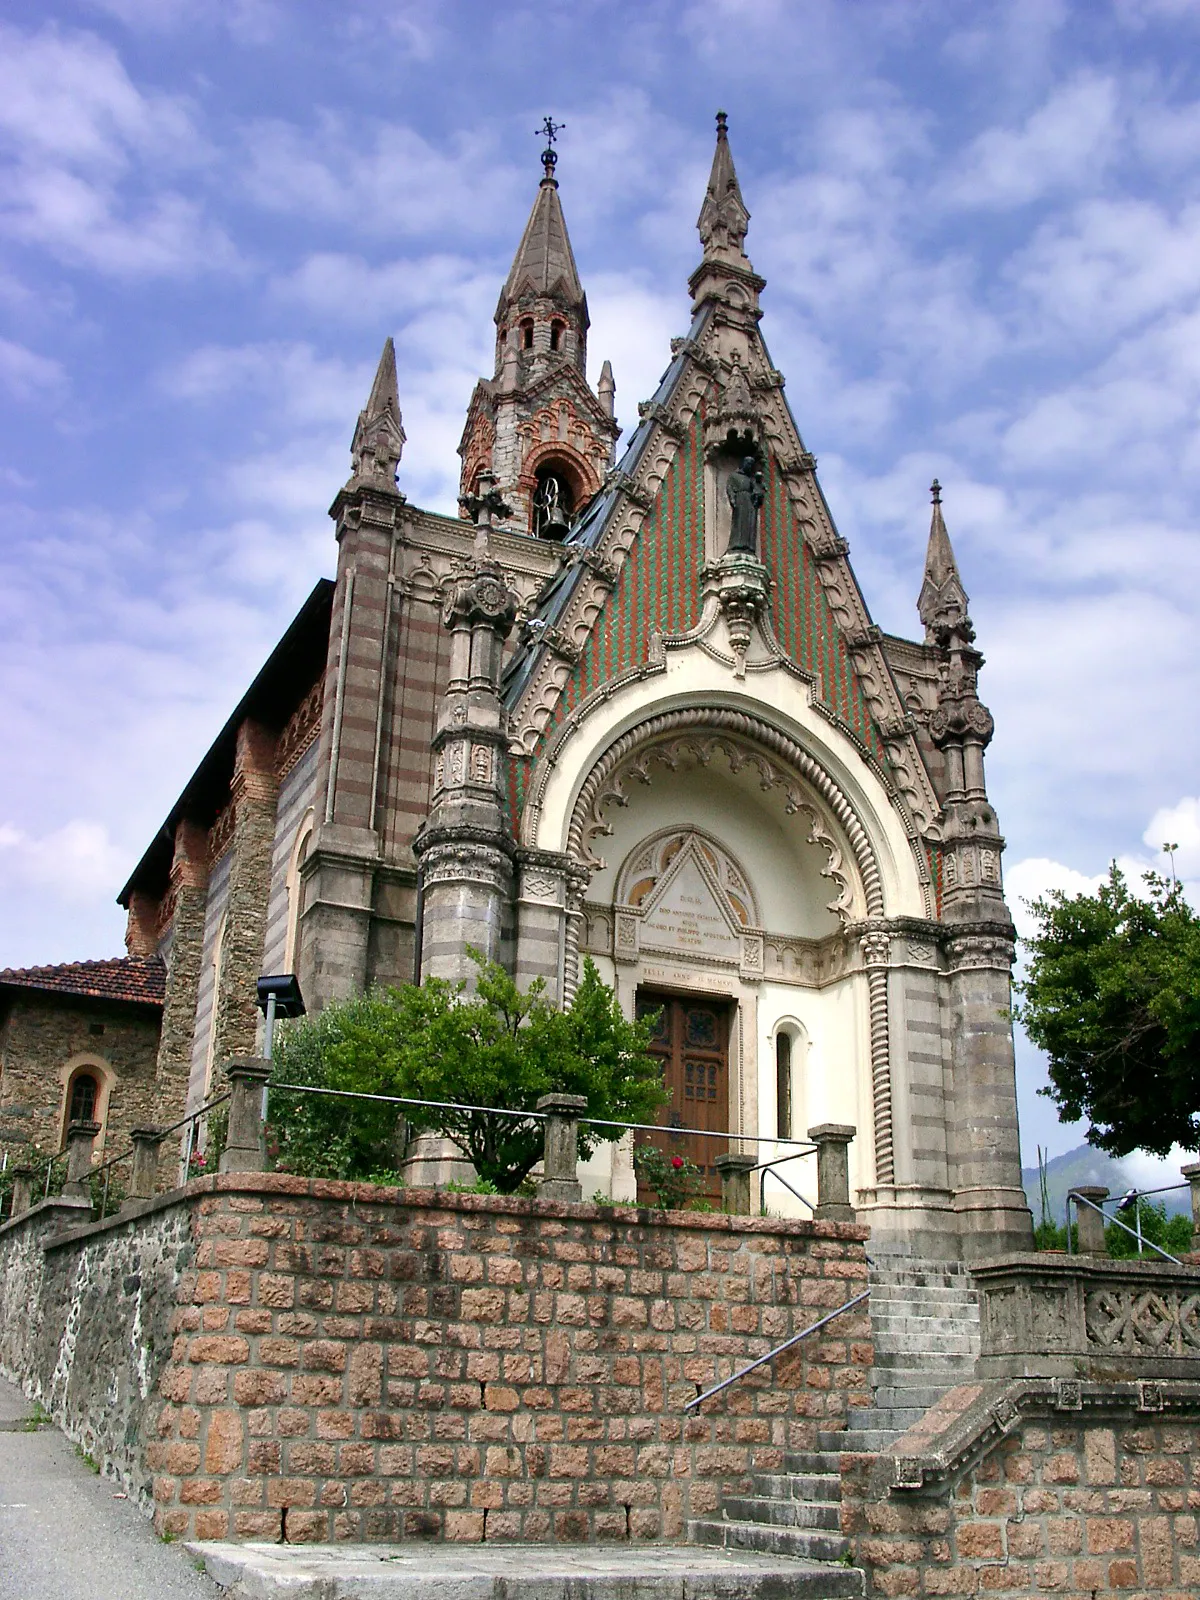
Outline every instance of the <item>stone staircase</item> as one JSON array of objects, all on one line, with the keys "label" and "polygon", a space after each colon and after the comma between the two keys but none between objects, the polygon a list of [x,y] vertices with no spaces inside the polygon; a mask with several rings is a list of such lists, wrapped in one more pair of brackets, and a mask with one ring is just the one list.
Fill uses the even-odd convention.
[{"label": "stone staircase", "polygon": [[873,1255],[870,1272],[870,1307],[875,1352],[871,1380],[873,1405],[851,1413],[852,1426],[838,1439],[840,1449],[876,1453],[887,1448],[950,1389],[972,1378],[979,1351],[980,1326],[978,1298],[968,1269],[960,1262],[934,1261],[899,1255]]},{"label": "stone staircase", "polygon": [[784,1472],[752,1474],[749,1493],[726,1494],[719,1517],[689,1523],[689,1538],[695,1544],[829,1562],[845,1561],[850,1544],[840,1532],[841,1486],[839,1461],[842,1451],[877,1453],[887,1448],[949,1390],[972,1377],[979,1350],[979,1307],[970,1274],[962,1264],[898,1255],[873,1256],[870,1272],[872,1322],[875,1358],[871,1374],[872,1406],[851,1412],[852,1428],[819,1434],[817,1451],[788,1453]]}]

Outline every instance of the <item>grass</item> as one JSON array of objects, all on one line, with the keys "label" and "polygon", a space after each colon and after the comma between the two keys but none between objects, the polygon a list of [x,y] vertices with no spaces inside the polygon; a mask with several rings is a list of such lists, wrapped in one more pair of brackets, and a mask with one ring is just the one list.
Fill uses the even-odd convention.
[{"label": "grass", "polygon": [[52,1419],[39,1402],[35,1401],[30,1415],[23,1420],[22,1427],[23,1431],[30,1433],[36,1432],[50,1423]]},{"label": "grass", "polygon": [[75,1447],[75,1454],[94,1474],[99,1475],[101,1470],[100,1465],[91,1454],[84,1449],[82,1445],[78,1444]]}]

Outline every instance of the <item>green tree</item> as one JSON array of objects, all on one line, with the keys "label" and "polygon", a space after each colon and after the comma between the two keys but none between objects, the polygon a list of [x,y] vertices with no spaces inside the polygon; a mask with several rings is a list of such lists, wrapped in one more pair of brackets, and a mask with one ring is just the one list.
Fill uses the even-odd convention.
[{"label": "green tree", "polygon": [[[467,995],[464,984],[435,979],[328,1007],[316,1017],[293,1024],[281,1036],[273,1080],[443,1103],[403,1108],[410,1130],[438,1132],[453,1140],[482,1178],[504,1194],[515,1191],[542,1155],[543,1125],[539,1118],[454,1109],[450,1102],[529,1113],[541,1095],[554,1091],[583,1095],[591,1117],[626,1122],[648,1122],[665,1099],[658,1063],[646,1052],[653,1019],[629,1023],[591,961],[587,961],[574,1001],[564,1011],[549,1002],[541,979],[523,993],[503,968],[472,953],[480,968],[475,994]],[[275,1090],[270,1101],[270,1140],[279,1167],[311,1174],[366,1178],[395,1167],[396,1106]],[[585,1159],[599,1143],[620,1137],[620,1129],[597,1129],[584,1124],[579,1128],[579,1153]]]},{"label": "green tree", "polygon": [[1107,881],[1096,894],[1069,897],[1057,890],[1032,903],[1038,930],[1026,943],[1031,956],[1015,1014],[1049,1059],[1050,1086],[1042,1091],[1055,1101],[1062,1121],[1090,1120],[1089,1142],[1117,1157],[1139,1147],[1165,1156],[1175,1143],[1194,1150],[1200,1142],[1200,920],[1175,882],[1147,872],[1145,896],[1135,895],[1114,862]]}]

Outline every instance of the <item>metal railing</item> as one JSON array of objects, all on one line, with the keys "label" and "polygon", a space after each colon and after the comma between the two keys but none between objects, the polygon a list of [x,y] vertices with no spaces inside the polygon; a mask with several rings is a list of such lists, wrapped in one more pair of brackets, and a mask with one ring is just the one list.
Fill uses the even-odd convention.
[{"label": "metal railing", "polygon": [[[1076,1224],[1078,1228],[1078,1207],[1082,1203],[1098,1213],[1104,1222],[1114,1224],[1137,1240],[1140,1255],[1147,1246],[1175,1265],[1183,1264],[1175,1255],[1142,1235],[1141,1228],[1140,1208],[1137,1219],[1138,1225],[1135,1230],[1115,1215],[1110,1216],[1104,1211],[1103,1204],[1098,1204],[1086,1196],[1070,1190],[1066,1196],[1065,1212],[1066,1224],[1067,1254],[1072,1256],[1076,1253],[1072,1246],[1071,1219],[1071,1202],[1076,1202]],[[1179,1184],[1146,1193],[1162,1193],[1189,1186]]]},{"label": "metal railing", "polygon": [[762,1163],[752,1170],[760,1172],[759,1195],[761,1213],[766,1214],[766,1181],[769,1174],[812,1212],[816,1210],[814,1204],[784,1176],[776,1170],[780,1165],[817,1153],[817,1146],[811,1145],[788,1156]]},{"label": "metal railing", "polygon": [[837,1308],[778,1346],[712,1387],[684,1404],[684,1411],[691,1410],[724,1390],[750,1373],[774,1359],[824,1327],[841,1315],[869,1299],[871,1290],[867,1289]]},{"label": "metal railing", "polygon": [[[227,1090],[171,1125],[158,1131],[163,1142],[173,1134],[187,1127],[186,1140],[181,1140],[181,1147],[186,1148],[186,1155],[181,1162],[181,1175],[185,1183],[191,1175],[190,1169],[196,1153],[196,1143],[199,1124],[212,1110],[230,1100],[232,1091]],[[131,1144],[127,1149],[90,1169],[89,1178],[94,1179],[104,1174],[99,1220],[103,1220],[107,1213],[111,1176],[119,1165],[132,1161],[135,1153],[135,1147]]]}]

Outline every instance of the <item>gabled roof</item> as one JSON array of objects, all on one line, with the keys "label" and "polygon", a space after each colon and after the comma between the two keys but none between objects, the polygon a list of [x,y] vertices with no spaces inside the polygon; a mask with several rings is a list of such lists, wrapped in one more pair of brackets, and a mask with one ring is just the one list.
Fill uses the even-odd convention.
[{"label": "gabled roof", "polygon": [[165,992],[165,966],[159,958],[143,959],[124,957],[0,971],[0,989],[31,990],[74,997],[162,1008]]}]

